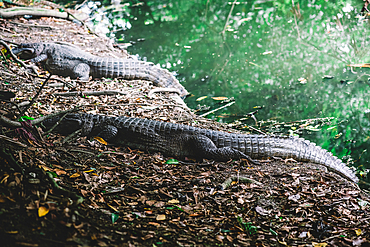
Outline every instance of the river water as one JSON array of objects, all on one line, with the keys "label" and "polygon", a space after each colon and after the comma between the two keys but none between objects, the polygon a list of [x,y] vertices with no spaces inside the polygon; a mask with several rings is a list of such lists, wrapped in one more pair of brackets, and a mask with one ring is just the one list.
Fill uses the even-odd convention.
[{"label": "river water", "polygon": [[127,48],[129,53],[143,60],[151,61],[175,73],[179,80],[192,95],[186,99],[187,104],[201,114],[234,101],[236,103],[207,116],[216,120],[231,123],[236,127],[249,130],[248,125],[268,133],[280,133],[301,136],[314,142],[361,170],[370,168],[369,132],[370,126],[369,69],[347,66],[369,62],[369,21],[359,13],[362,7],[363,1],[318,1],[312,0],[295,2],[284,0],[273,1],[263,0],[245,2],[216,0],[180,1],[111,1],[89,2],[82,8],[93,13],[92,21],[97,32],[102,32]]}]

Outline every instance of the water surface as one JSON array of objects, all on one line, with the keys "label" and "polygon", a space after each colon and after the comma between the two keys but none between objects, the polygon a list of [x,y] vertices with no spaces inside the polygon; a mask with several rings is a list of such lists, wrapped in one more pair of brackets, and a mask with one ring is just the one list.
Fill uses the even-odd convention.
[{"label": "water surface", "polygon": [[[239,127],[252,126],[269,133],[284,133],[302,136],[313,141],[349,163],[361,168],[370,168],[369,140],[370,118],[370,101],[368,95],[370,73],[367,68],[354,68],[346,65],[369,63],[369,21],[359,13],[362,7],[362,1],[299,1],[300,5],[291,1],[275,1],[265,0],[242,2],[235,1],[227,2],[221,0],[171,1],[149,1],[103,2],[103,7],[96,6],[96,2],[87,3],[90,9],[95,8],[95,23],[97,31],[104,32],[118,42],[128,46],[128,51],[140,59],[153,62],[174,72],[179,80],[192,94],[186,101],[191,108],[198,109],[201,115],[203,109],[214,109],[226,104],[212,98],[217,97],[234,98],[235,104],[208,116],[219,121],[232,122],[237,121]],[[248,114],[257,110],[256,120],[261,121],[258,125]],[[299,121],[303,119],[317,119],[314,121]]]}]

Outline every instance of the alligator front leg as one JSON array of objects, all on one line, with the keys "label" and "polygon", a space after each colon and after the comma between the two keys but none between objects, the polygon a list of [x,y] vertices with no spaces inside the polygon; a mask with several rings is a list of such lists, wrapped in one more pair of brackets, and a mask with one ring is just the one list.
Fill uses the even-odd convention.
[{"label": "alligator front leg", "polygon": [[88,81],[89,79],[90,72],[90,68],[88,64],[82,63],[78,63],[73,69],[73,76],[70,78],[78,78],[82,81]]},{"label": "alligator front leg", "polygon": [[110,125],[106,125],[103,130],[96,135],[97,136],[102,138],[103,140],[108,141],[112,139],[117,136],[118,130],[115,126]]},{"label": "alligator front leg", "polygon": [[32,62],[36,63],[44,61],[46,61],[48,57],[47,56],[46,54],[42,54],[30,60]]},{"label": "alligator front leg", "polygon": [[232,159],[246,159],[252,163],[257,165],[260,163],[259,162],[252,159],[247,155],[236,149],[229,147],[224,147],[218,148],[211,139],[205,136],[201,135],[194,135],[190,137],[190,147],[193,147],[196,154],[200,157],[209,159],[213,159],[222,161],[226,161]]}]

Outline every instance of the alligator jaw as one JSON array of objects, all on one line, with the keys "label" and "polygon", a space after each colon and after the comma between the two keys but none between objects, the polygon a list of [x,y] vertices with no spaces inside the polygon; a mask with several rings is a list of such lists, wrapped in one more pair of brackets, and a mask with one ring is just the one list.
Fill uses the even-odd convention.
[{"label": "alligator jaw", "polygon": [[32,58],[35,57],[35,49],[33,48],[21,48],[17,47],[13,49],[12,50],[13,54],[17,55],[19,54],[22,59],[27,59],[27,60]]}]

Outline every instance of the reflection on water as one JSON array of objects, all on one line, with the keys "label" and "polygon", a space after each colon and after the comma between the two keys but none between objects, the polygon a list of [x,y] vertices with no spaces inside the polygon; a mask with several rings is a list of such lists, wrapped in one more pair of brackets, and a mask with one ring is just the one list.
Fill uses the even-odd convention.
[{"label": "reflection on water", "polygon": [[[100,8],[92,1],[84,7],[90,9],[95,8],[95,24],[98,29],[128,47],[128,51],[141,59],[151,61],[176,73],[179,80],[193,95],[187,99],[188,105],[194,109],[203,105],[211,106],[211,109],[223,106],[211,97],[233,97],[236,103],[209,116],[219,120],[230,122],[258,109],[257,120],[265,120],[263,130],[275,132],[283,131],[302,135],[346,160],[350,159],[358,166],[370,167],[369,143],[370,115],[370,101],[368,96],[370,72],[367,68],[353,68],[346,65],[369,62],[369,22],[359,12],[362,7],[362,1],[300,1],[301,5],[292,5],[292,1],[274,0],[227,2],[221,0],[207,1],[129,1],[124,3],[117,1],[102,4],[107,7]],[[295,122],[300,119],[333,118],[329,121]],[[255,125],[253,118],[246,118],[244,124]],[[291,122],[285,125],[281,122]]]}]

